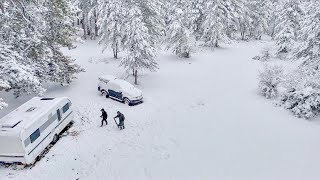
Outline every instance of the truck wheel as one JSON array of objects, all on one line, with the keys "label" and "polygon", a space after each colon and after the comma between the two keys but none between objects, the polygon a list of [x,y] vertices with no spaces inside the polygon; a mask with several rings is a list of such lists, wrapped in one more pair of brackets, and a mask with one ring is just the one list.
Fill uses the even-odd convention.
[{"label": "truck wheel", "polygon": [[56,133],[53,138],[53,141],[52,141],[54,145],[59,139],[59,137]]},{"label": "truck wheel", "polygon": [[124,98],[124,103],[129,106],[130,106],[130,100],[128,98]]},{"label": "truck wheel", "polygon": [[104,97],[109,98],[109,93],[103,89],[102,91],[101,89],[101,92],[102,96],[106,96]]}]

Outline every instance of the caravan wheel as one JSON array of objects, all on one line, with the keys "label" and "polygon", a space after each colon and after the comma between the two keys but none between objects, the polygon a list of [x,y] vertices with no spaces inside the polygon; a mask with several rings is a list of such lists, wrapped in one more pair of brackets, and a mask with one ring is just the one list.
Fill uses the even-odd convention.
[{"label": "caravan wheel", "polygon": [[41,159],[40,155],[36,157],[34,164],[39,161],[41,160]]},{"label": "caravan wheel", "polygon": [[59,137],[56,133],[53,138],[53,141],[52,141],[54,145],[59,139]]}]

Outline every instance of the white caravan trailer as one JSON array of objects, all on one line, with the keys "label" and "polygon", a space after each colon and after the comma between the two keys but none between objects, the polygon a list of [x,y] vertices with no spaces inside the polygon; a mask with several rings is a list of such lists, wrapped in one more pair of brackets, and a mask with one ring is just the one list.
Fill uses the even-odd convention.
[{"label": "white caravan trailer", "polygon": [[36,159],[45,149],[51,142],[57,142],[59,133],[70,123],[73,118],[73,112],[71,106],[71,102],[67,97],[55,98],[45,98],[35,97],[19,107],[7,115],[0,119],[0,162],[12,163],[15,162],[25,164],[30,164],[34,163]]}]

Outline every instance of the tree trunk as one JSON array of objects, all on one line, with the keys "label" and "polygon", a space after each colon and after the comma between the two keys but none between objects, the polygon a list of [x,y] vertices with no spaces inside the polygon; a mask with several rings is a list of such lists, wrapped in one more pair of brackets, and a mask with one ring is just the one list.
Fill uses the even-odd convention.
[{"label": "tree trunk", "polygon": [[99,34],[98,36],[99,30],[99,29],[97,25],[97,23],[95,23],[95,34],[98,38]]},{"label": "tree trunk", "polygon": [[245,32],[243,31],[241,31],[241,39],[244,40],[245,40]]},{"label": "tree trunk", "polygon": [[272,28],[270,35],[272,37],[272,41],[274,39],[275,29],[275,25],[273,23]]},{"label": "tree trunk", "polygon": [[91,40],[95,40],[96,39],[95,30],[95,22],[93,18],[90,18],[90,36]]},{"label": "tree trunk", "polygon": [[97,12],[95,8],[94,12],[94,16],[95,30],[95,36],[98,36],[98,31],[97,18]]},{"label": "tree trunk", "polygon": [[0,9],[3,14],[4,12],[4,7],[1,1],[0,4]]},{"label": "tree trunk", "polygon": [[138,85],[138,73],[136,69],[134,73],[135,75],[134,74],[135,77],[135,85]]},{"label": "tree trunk", "polygon": [[186,56],[184,57],[189,58],[190,56],[190,52],[188,52],[190,51],[186,52]]},{"label": "tree trunk", "polygon": [[77,21],[77,25],[79,26],[80,25],[79,12],[76,13]]},{"label": "tree trunk", "polygon": [[[87,26],[87,35],[91,36],[91,30],[89,26]],[[90,22],[89,21],[89,23],[90,23]]]},{"label": "tree trunk", "polygon": [[118,43],[116,43],[116,44],[113,48],[113,52],[115,60],[116,59],[118,59]]},{"label": "tree trunk", "polygon": [[218,40],[216,40],[215,43],[215,47],[219,47],[218,44]]},{"label": "tree trunk", "polygon": [[271,33],[272,40],[274,40],[274,36],[275,32],[273,29]]},{"label": "tree trunk", "polygon": [[84,35],[84,39],[87,39],[87,31],[86,22],[86,18],[83,12],[82,26]]}]

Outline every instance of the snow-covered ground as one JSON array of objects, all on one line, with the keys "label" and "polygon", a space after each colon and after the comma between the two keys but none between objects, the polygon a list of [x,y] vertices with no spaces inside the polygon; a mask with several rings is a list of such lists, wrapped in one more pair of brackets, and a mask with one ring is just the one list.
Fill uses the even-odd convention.
[{"label": "snow-covered ground", "polygon": [[[69,96],[72,100],[76,113],[75,124],[69,131],[77,134],[63,137],[49,152],[46,156],[31,169],[17,169],[0,167],[0,179],[111,179],[136,180],[151,179],[155,180],[170,179],[185,180],[189,179],[248,180],[272,180],[276,179],[287,180],[316,180],[320,179],[319,169],[320,129],[319,123],[295,118],[288,112],[275,106],[269,101],[258,95],[257,90],[257,74],[261,64],[251,59],[269,42],[245,42],[237,43],[212,51],[202,50],[189,59],[180,59],[168,52],[162,52],[159,56],[159,71],[154,73],[146,72],[141,75],[139,88],[143,91],[145,103],[132,107],[128,107],[118,102],[102,97],[97,91],[97,76],[103,74],[111,74],[125,78],[122,68],[118,67],[119,61],[111,58],[111,54],[101,54],[101,47],[97,46],[95,42],[89,41],[68,52],[82,66],[87,70],[67,88],[54,85],[49,86],[46,96]],[[123,112],[126,118],[124,131],[119,131],[111,118],[116,115],[117,110]],[[105,108],[109,115],[109,126],[100,127],[100,108]],[[25,97],[9,102],[10,107],[0,112],[2,116],[31,97]],[[130,82],[134,81],[129,77]]]}]

